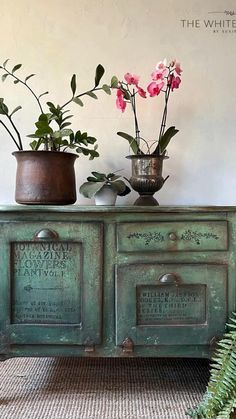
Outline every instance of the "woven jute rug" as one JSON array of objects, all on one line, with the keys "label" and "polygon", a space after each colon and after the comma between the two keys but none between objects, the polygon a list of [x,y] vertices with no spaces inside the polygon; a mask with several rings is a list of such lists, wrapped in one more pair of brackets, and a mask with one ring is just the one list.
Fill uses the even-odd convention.
[{"label": "woven jute rug", "polygon": [[167,418],[178,419],[188,418],[185,413],[188,408],[196,405],[205,390],[209,375],[209,364],[207,360],[179,359],[105,359],[71,358],[20,358],[10,360],[0,363],[0,419],[7,419],[158,419],[163,419]]}]

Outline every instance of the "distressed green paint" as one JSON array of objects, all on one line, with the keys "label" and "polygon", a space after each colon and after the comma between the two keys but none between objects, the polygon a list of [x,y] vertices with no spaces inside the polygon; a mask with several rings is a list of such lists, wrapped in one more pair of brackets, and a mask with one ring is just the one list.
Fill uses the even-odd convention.
[{"label": "distressed green paint", "polygon": [[45,323],[50,324],[79,324],[82,320],[81,315],[82,305],[81,307],[82,265],[82,248],[81,243],[50,241],[23,242],[19,241],[11,244],[12,262],[14,267],[12,277],[12,324],[34,323],[41,324]]},{"label": "distressed green paint", "polygon": [[142,225],[135,223],[125,223],[117,226],[117,230],[118,250],[123,251],[143,251],[152,250],[158,252],[167,250],[170,251],[186,251],[227,250],[228,242],[227,222],[200,222],[195,220],[190,222],[173,222],[169,223],[165,222],[155,223],[148,222]]},{"label": "distressed green paint", "polygon": [[[125,336],[130,336],[135,345],[166,345],[171,344],[180,345],[193,343],[202,345],[209,343],[212,337],[221,334],[226,321],[226,303],[227,267],[219,265],[196,264],[142,264],[138,263],[134,265],[130,264],[117,267],[116,281],[117,291],[116,317],[117,321],[117,344],[121,344]],[[144,287],[146,296],[145,313],[149,315],[149,321],[145,320],[145,325],[140,323],[138,313],[140,309],[140,296],[137,292],[137,287]],[[175,284],[163,285],[159,280],[164,273],[173,273],[179,278],[179,282]],[[194,310],[194,299],[202,301],[198,304],[202,310],[197,312],[195,322],[192,317],[192,310]],[[173,285],[176,289],[175,299]],[[178,324],[171,324],[176,320]],[[188,320],[191,319],[191,328]],[[202,291],[204,285],[206,290]],[[177,294],[182,294],[177,298]],[[168,321],[172,318],[173,322]]]},{"label": "distressed green paint", "polygon": [[[6,239],[5,249],[1,249],[1,255],[5,262],[5,274],[1,279],[1,285],[3,289],[8,288],[9,298],[2,302],[7,312],[5,319],[6,329],[9,317],[10,323],[7,339],[14,345],[39,344],[97,344],[101,342],[101,331],[102,315],[101,308],[102,280],[101,271],[103,227],[101,223],[61,223],[39,222],[30,224],[18,223],[17,227],[14,223],[1,224],[0,229],[2,236]],[[35,235],[38,231],[46,228],[51,231],[56,231],[59,237],[54,241],[39,241],[35,239]]]},{"label": "distressed green paint", "polygon": [[[222,336],[227,318],[235,308],[236,268],[236,207],[92,207],[1,206],[0,211],[0,359],[16,356],[150,356],[208,357],[213,349],[214,338]],[[124,352],[123,343],[127,337],[133,340],[133,352]],[[169,274],[170,283],[161,282]]]},{"label": "distressed green paint", "polygon": [[136,325],[154,326],[189,325],[199,325],[205,323],[207,320],[207,311],[206,302],[207,298],[206,293],[207,286],[203,284],[186,284],[182,283],[174,284],[162,284],[159,280],[159,285],[156,281],[152,284],[140,285],[136,286]]}]

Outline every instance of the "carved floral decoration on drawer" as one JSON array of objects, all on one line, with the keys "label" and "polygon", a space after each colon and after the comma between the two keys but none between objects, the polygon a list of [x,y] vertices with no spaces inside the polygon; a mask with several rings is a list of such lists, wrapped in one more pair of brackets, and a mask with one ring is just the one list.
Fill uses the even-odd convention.
[{"label": "carved floral decoration on drawer", "polygon": [[164,236],[159,232],[154,232],[142,233],[136,232],[128,235],[128,239],[136,238],[139,239],[144,239],[145,243],[145,245],[149,245],[152,241],[155,242],[163,242],[164,240]]},{"label": "carved floral decoration on drawer", "polygon": [[[179,239],[184,241],[185,242],[192,242],[200,246],[202,238],[203,239],[212,239],[217,240],[220,238],[216,234],[208,232],[203,233],[201,232],[193,231],[189,229],[185,231],[184,231],[180,237]],[[140,239],[144,239],[144,243],[147,247],[151,242],[164,242],[165,238],[164,235],[159,232],[144,232],[146,233],[134,232],[136,233],[131,233],[126,237],[129,239],[134,239],[132,238]],[[176,237],[176,241],[178,239],[177,235]]]},{"label": "carved floral decoration on drawer", "polygon": [[213,239],[217,240],[220,238],[216,234],[208,232],[203,233],[194,231],[192,231],[189,229],[190,230],[186,230],[181,236],[181,239],[184,241],[190,241],[195,243],[198,245],[202,244],[201,243],[201,239]]}]

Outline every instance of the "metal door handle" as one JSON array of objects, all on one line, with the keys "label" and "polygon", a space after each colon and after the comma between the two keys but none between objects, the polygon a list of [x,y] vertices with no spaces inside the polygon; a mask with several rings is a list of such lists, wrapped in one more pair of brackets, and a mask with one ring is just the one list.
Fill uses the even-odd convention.
[{"label": "metal door handle", "polygon": [[161,275],[158,279],[161,284],[177,284],[181,283],[181,279],[180,278],[177,274],[173,273],[166,273],[162,275]]},{"label": "metal door handle", "polygon": [[36,240],[54,240],[59,238],[59,236],[57,232],[53,230],[45,228],[46,229],[42,229],[35,233],[34,238]]}]

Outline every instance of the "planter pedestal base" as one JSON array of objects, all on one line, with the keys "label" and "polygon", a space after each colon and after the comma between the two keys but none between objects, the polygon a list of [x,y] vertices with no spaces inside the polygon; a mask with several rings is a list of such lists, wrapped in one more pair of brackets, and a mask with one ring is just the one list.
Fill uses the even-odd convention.
[{"label": "planter pedestal base", "polygon": [[158,206],[159,204],[157,200],[151,195],[140,195],[136,200],[134,203],[135,206]]}]

